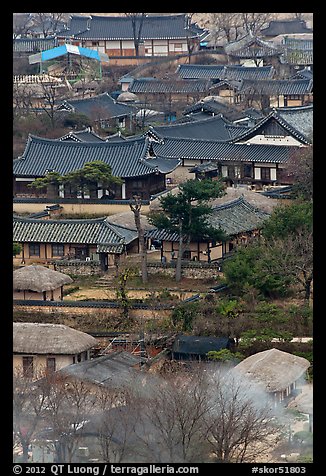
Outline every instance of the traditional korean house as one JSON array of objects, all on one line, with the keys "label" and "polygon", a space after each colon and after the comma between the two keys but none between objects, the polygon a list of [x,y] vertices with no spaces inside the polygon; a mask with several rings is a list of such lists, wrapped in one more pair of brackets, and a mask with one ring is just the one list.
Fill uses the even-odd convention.
[{"label": "traditional korean house", "polygon": [[75,113],[82,114],[88,117],[102,128],[115,127],[123,129],[127,128],[130,129],[132,119],[135,115],[138,109],[131,105],[121,103],[115,100],[107,93],[103,93],[98,95],[87,98],[71,99],[65,100],[57,106],[56,111],[66,113]]},{"label": "traditional korean house", "polygon": [[259,109],[265,109],[271,107],[302,106],[313,101],[313,80],[307,80],[252,80],[244,79],[239,81],[233,80],[228,80],[222,81],[215,86],[217,93],[224,100],[229,103],[242,104],[248,107],[255,107]]},{"label": "traditional korean house", "polygon": [[255,67],[255,66],[246,67],[238,64],[234,65],[230,64],[226,65],[211,65],[189,64],[180,64],[175,72],[183,79],[200,79],[211,80],[215,82],[226,79],[233,79],[237,80],[244,79],[271,79],[274,75],[275,71],[272,66]]},{"label": "traditional korean house", "polygon": [[88,360],[90,357],[92,349],[97,345],[97,340],[90,335],[61,324],[51,324],[31,323],[13,322],[13,362],[14,372],[20,373],[22,372],[24,376],[37,379],[45,372],[53,372],[71,364]]},{"label": "traditional korean house", "polygon": [[303,382],[305,378],[305,373],[311,364],[307,359],[273,348],[268,350],[254,354],[248,357],[235,366],[233,370],[236,374],[239,374],[248,378],[248,382],[258,385],[269,394],[275,405],[284,402],[288,403],[289,399],[297,394],[295,391],[299,382]]},{"label": "traditional korean house", "polygon": [[[288,75],[297,73],[298,68],[305,68],[309,69],[313,67],[313,39],[308,39],[292,38],[285,36],[281,44],[284,49],[284,53],[280,58],[281,62],[288,65]],[[297,79],[300,79],[299,75]],[[307,77],[302,79],[308,79]]]},{"label": "traditional korean house", "polygon": [[[98,186],[98,190],[86,198],[100,199],[104,196],[114,199],[129,199],[138,194],[142,199],[147,200],[153,195],[166,189],[165,176],[177,167],[180,162],[179,159],[170,161],[159,157],[148,158],[149,138],[141,137],[120,141],[104,141],[80,142],[56,139],[44,139],[30,135],[23,155],[14,161],[13,171],[14,175],[14,197],[31,197],[39,195],[35,190],[26,185],[38,177],[43,177],[50,171],[55,171],[62,175],[81,169],[86,162],[101,161],[111,166],[113,175],[123,180],[122,185],[117,185],[109,191]],[[48,188],[48,193],[52,193],[51,199],[55,197],[77,199],[78,195],[69,185]],[[46,197],[46,190],[41,196]]]},{"label": "traditional korean house", "polygon": [[173,103],[177,101],[186,104],[184,105],[191,104],[213,93],[214,89],[214,84],[209,80],[198,79],[198,80],[165,79],[147,78],[137,78],[132,81],[128,87],[128,91],[137,95],[140,102],[155,109],[170,110]]},{"label": "traditional korean house", "polygon": [[13,57],[20,56],[28,55],[34,53],[56,47],[58,44],[57,38],[54,36],[49,36],[45,38],[36,38],[22,37],[13,39]]},{"label": "traditional korean house", "polygon": [[161,14],[147,15],[142,18],[140,14],[133,19],[123,14],[120,16],[101,16],[97,15],[83,16],[71,16],[67,28],[56,35],[61,43],[69,39],[74,44],[94,49],[107,54],[110,58],[110,62],[115,61],[116,64],[132,64],[131,58],[135,58],[136,54],[134,41],[133,22],[134,20],[137,33],[142,21],[139,50],[139,57],[158,57],[180,54],[188,52],[188,45],[197,50],[200,42],[207,32],[196,24],[191,22],[187,14],[159,15]]},{"label": "traditional korean house", "polygon": [[312,33],[312,29],[307,27],[306,21],[298,19],[292,19],[288,20],[272,20],[267,27],[260,30],[260,33],[263,38],[269,40],[273,39],[277,36],[282,35],[303,34]]},{"label": "traditional korean house", "polygon": [[218,96],[209,96],[194,104],[186,107],[183,112],[185,119],[194,120],[200,120],[212,116],[222,114],[225,119],[237,125],[237,123],[251,126],[264,117],[262,111],[253,108],[249,108],[245,110],[240,109],[237,105],[228,103],[218,100]]},{"label": "traditional korean house", "polygon": [[224,46],[225,53],[228,57],[230,63],[236,63],[248,66],[265,66],[269,65],[273,66],[278,71],[279,57],[283,50],[269,41],[266,41],[257,36],[249,33],[241,38]]},{"label": "traditional korean house", "polygon": [[284,172],[288,160],[299,151],[299,146],[293,145],[274,145],[271,141],[263,143],[251,143],[250,147],[245,143],[237,143],[237,139],[228,141],[219,141],[173,137],[164,137],[164,140],[151,142],[151,149],[155,155],[167,158],[179,158],[181,162],[180,166],[167,176],[176,183],[186,176],[189,180],[189,169],[207,162],[216,163],[220,168],[219,176],[230,184],[247,184],[258,189],[266,185],[286,185],[290,183]]},{"label": "traditional korean house", "polygon": [[[248,202],[242,197],[229,202],[214,207],[213,212],[208,219],[208,223],[216,229],[221,229],[227,237],[226,242],[217,242],[213,240],[204,240],[199,238],[191,240],[189,247],[183,254],[183,259],[192,261],[213,262],[225,256],[238,244],[247,242],[259,234],[259,231],[264,221],[269,217],[269,213],[255,207]],[[161,257],[168,262],[172,259],[176,259],[178,254],[179,241],[179,237],[178,233],[173,233],[155,228],[146,232],[147,239],[161,241]],[[183,241],[186,242],[186,236]]]},{"label": "traditional korean house", "polygon": [[58,219],[26,218],[13,216],[13,241],[21,244],[22,248],[21,253],[15,256],[14,261],[18,264],[43,264],[52,263],[57,260],[70,259],[81,261],[95,261],[100,263],[103,271],[107,270],[108,266],[112,266],[121,255],[127,252],[138,252],[138,232],[116,225],[110,224],[107,217],[92,219]]},{"label": "traditional korean house", "polygon": [[13,271],[13,299],[34,300],[48,300],[55,301],[63,299],[63,285],[74,282],[69,275],[38,265],[29,265]]},{"label": "traditional korean house", "polygon": [[273,108],[270,113],[258,122],[252,127],[245,130],[234,138],[232,142],[241,143],[254,144],[262,143],[276,145],[282,145],[305,146],[312,144],[313,122],[313,106],[304,106],[302,107],[284,108],[287,111],[283,112],[283,108],[278,109]]}]

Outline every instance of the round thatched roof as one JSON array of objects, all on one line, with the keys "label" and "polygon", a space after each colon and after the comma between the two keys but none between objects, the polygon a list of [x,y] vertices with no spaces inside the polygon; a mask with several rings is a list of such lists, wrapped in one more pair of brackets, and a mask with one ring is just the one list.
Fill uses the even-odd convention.
[{"label": "round thatched roof", "polygon": [[138,99],[137,95],[128,91],[127,91],[120,93],[121,94],[117,97],[117,101],[127,102],[130,101],[137,101]]},{"label": "round thatched roof", "polygon": [[234,370],[263,386],[267,392],[271,392],[282,391],[301,377],[311,364],[307,359],[273,348],[250,356],[235,366]]},{"label": "round thatched roof", "polygon": [[13,290],[29,290],[39,292],[47,291],[56,289],[65,284],[72,283],[73,281],[71,277],[63,273],[38,265],[29,265],[14,271],[13,274]]},{"label": "round thatched roof", "polygon": [[71,355],[80,353],[93,347],[97,344],[97,340],[93,337],[83,332],[76,330],[64,325],[54,324],[28,323],[13,323],[13,353],[36,354],[58,354]]}]

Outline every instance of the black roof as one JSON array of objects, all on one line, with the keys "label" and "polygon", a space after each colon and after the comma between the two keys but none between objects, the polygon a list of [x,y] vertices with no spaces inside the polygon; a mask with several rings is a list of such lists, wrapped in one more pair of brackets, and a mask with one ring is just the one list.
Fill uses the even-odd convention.
[{"label": "black roof", "polygon": [[245,79],[238,82],[225,81],[225,83],[230,84],[231,88],[233,86],[238,93],[253,93],[269,95],[290,95],[294,94],[301,95],[305,94],[312,93],[313,87],[313,80],[300,79],[296,80],[251,80]]},{"label": "black roof", "polygon": [[103,93],[89,98],[77,99],[68,99],[63,101],[57,108],[58,111],[62,111],[75,112],[86,115],[94,120],[114,118],[115,117],[126,117],[137,112],[137,108],[114,100],[108,93]]},{"label": "black roof", "polygon": [[88,142],[102,142],[106,140],[107,139],[102,138],[93,132],[90,128],[86,128],[86,129],[78,131],[71,131],[63,136],[59,138],[59,140],[64,141]]},{"label": "black roof", "polygon": [[231,42],[225,45],[224,48],[226,54],[233,57],[246,58],[263,58],[271,56],[277,56],[282,53],[282,48],[276,45],[271,42],[265,41],[258,37],[253,35],[252,33],[248,33],[248,34],[241,38],[233,42]]},{"label": "black roof", "polygon": [[19,53],[33,53],[53,48],[57,46],[58,42],[56,37],[52,36],[53,37],[41,38],[17,38],[13,40],[13,51]]},{"label": "black roof", "polygon": [[[95,39],[118,40],[122,39],[129,40],[133,40],[134,36],[132,26],[132,21],[129,17],[123,16],[113,16],[115,17],[92,15],[88,17],[72,16],[67,29],[59,32],[58,36],[63,37],[73,37],[79,39]],[[200,28],[195,24],[191,24],[189,29],[187,26],[187,18],[185,14],[175,14],[173,15],[151,15],[144,18],[141,34],[141,39],[184,39],[188,37],[200,37],[207,32]]]},{"label": "black roof", "polygon": [[175,138],[203,139],[219,141],[228,141],[236,137],[243,134],[244,130],[248,129],[247,127],[235,126],[229,121],[224,118],[222,114],[211,116],[199,120],[168,125],[169,126],[158,126],[150,127],[149,132],[160,138],[166,137]]},{"label": "black roof", "polygon": [[129,84],[128,91],[136,94],[143,93],[147,93],[152,94],[161,93],[165,94],[170,93],[179,93],[183,94],[200,93],[208,92],[212,85],[211,81],[207,80],[179,80],[148,78],[138,78],[140,79],[135,79]]},{"label": "black roof", "polygon": [[102,161],[111,166],[113,175],[120,177],[132,177],[148,175],[156,172],[167,173],[175,169],[179,163],[178,159],[174,161],[167,161],[163,158],[159,159],[146,158],[149,147],[149,139],[144,137],[124,141],[110,142],[85,142],[63,141],[56,139],[46,139],[30,135],[27,141],[26,147],[22,156],[13,161],[13,170],[14,174],[19,176],[40,177],[44,176],[50,171],[55,171],[62,175],[64,175],[72,171],[81,169],[86,162],[97,161]]},{"label": "black roof", "polygon": [[187,335],[177,335],[173,343],[172,348],[172,353],[185,354],[189,354],[206,355],[210,351],[217,351],[228,348],[230,344],[231,340],[226,337],[197,336]]},{"label": "black roof", "polygon": [[199,112],[215,114],[221,114],[229,121],[236,121],[249,118],[254,120],[263,118],[264,114],[260,111],[253,108],[250,108],[245,110],[241,110],[232,104],[225,103],[221,101],[215,100],[213,97],[209,99],[201,100],[194,104],[188,106],[184,109],[183,114],[186,115],[192,115]]},{"label": "black roof", "polygon": [[303,20],[292,19],[294,20],[276,20],[270,21],[269,26],[260,30],[260,33],[264,36],[275,36],[283,34],[304,33],[312,32],[313,30],[307,27],[306,22]]},{"label": "black roof", "polygon": [[272,77],[274,73],[274,69],[272,66],[254,67],[247,67],[240,65],[211,65],[189,64],[183,64],[178,66],[177,71],[176,71],[182,79],[216,79],[220,80],[225,79],[267,79]]},{"label": "black roof", "polygon": [[224,162],[251,162],[274,163],[285,163],[290,157],[293,152],[298,148],[294,146],[287,146],[259,144],[239,144],[223,141],[225,142],[208,140],[183,138],[165,138],[160,142],[152,142],[152,147],[155,154],[167,158],[178,158],[198,160],[208,160]]},{"label": "black roof", "polygon": [[291,135],[302,143],[307,145],[311,143],[311,139],[313,126],[313,107],[311,106],[293,108],[297,111],[291,111],[292,108],[284,108],[288,110],[284,114],[283,108],[274,109],[266,116],[256,123],[256,125],[243,131],[242,134],[238,134],[232,141],[240,141],[247,140],[258,134],[265,128],[267,124],[273,121],[277,122],[281,128],[285,130],[287,134]]}]

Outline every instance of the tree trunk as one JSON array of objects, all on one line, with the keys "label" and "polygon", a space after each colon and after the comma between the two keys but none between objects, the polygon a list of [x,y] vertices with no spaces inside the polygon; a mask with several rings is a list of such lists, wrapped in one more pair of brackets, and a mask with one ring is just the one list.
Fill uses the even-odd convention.
[{"label": "tree trunk", "polygon": [[130,207],[134,214],[135,224],[138,232],[139,248],[139,252],[141,259],[141,267],[142,281],[144,284],[148,282],[147,261],[147,253],[145,241],[144,236],[144,232],[143,228],[141,224],[140,214],[141,208],[141,200],[139,196],[134,196],[135,204],[130,203]]},{"label": "tree trunk", "polygon": [[182,221],[183,220],[179,219],[179,246],[177,259],[176,266],[176,281],[179,282],[181,281],[182,271],[182,258],[183,248],[182,225]]}]

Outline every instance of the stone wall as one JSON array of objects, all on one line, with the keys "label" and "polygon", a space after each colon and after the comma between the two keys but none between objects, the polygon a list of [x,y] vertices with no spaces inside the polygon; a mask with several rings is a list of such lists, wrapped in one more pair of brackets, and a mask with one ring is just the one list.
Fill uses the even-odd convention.
[{"label": "stone wall", "polygon": [[[211,279],[217,276],[221,275],[218,265],[203,264],[197,266],[190,264],[192,265],[182,266],[182,276],[186,278],[193,279]],[[176,271],[174,266],[172,266],[168,263],[164,266],[160,264],[154,264],[148,263],[148,274],[162,274],[168,276],[174,277]]]},{"label": "stone wall", "polygon": [[54,269],[62,273],[70,275],[98,275],[103,274],[100,263],[96,261],[87,261],[63,260],[61,261],[56,261],[54,264]]}]

